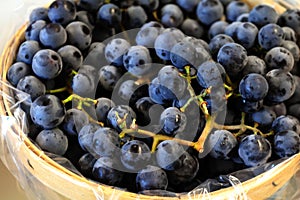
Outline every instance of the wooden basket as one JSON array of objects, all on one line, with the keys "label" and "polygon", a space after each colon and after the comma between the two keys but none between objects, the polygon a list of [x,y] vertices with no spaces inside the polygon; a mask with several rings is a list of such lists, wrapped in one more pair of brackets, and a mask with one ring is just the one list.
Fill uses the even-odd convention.
[{"label": "wooden basket", "polygon": [[[231,187],[213,192],[208,195],[178,195],[178,197],[168,197],[140,195],[120,190],[116,188],[96,183],[78,175],[66,169],[51,159],[47,156],[31,142],[23,132],[16,122],[6,134],[5,141],[9,141],[10,144],[18,144],[18,149],[15,153],[14,160],[18,161],[17,165],[21,165],[26,171],[42,184],[46,186],[49,190],[52,190],[65,199],[79,200],[90,199],[120,199],[133,200],[137,199],[146,200],[160,199],[158,200],[187,199],[233,199],[233,195],[237,197],[236,199],[244,199],[240,192],[244,193],[247,198],[255,200],[268,198],[272,195],[291,179],[300,168],[300,153],[292,157],[266,172],[254,178],[244,182],[237,187]],[[1,67],[0,72],[2,79],[5,83],[7,71],[14,61],[18,47],[24,40],[24,35],[27,24],[26,24],[18,30],[18,31],[6,46],[0,60]],[[0,115],[13,116],[9,99],[4,95],[0,101],[4,102],[0,104]],[[6,84],[2,84],[1,89],[5,95],[12,93]],[[281,14],[286,8],[281,4],[272,4]],[[262,2],[256,0],[248,0],[252,6]],[[46,199],[58,199],[54,195]],[[266,1],[267,4],[274,1]]]}]

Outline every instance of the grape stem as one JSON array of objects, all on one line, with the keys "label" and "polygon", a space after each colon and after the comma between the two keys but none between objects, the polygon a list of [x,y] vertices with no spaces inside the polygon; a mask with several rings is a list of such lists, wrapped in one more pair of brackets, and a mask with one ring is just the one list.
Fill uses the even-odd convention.
[{"label": "grape stem", "polygon": [[139,134],[147,136],[154,138],[153,139],[152,145],[151,152],[155,152],[157,146],[160,141],[169,140],[173,140],[180,144],[187,146],[194,147],[195,145],[195,143],[190,141],[180,139],[171,137],[169,136],[158,134],[153,133],[153,132],[137,128],[138,129],[123,129],[119,135],[120,138],[124,138],[126,134],[132,136],[136,136],[136,134]]}]

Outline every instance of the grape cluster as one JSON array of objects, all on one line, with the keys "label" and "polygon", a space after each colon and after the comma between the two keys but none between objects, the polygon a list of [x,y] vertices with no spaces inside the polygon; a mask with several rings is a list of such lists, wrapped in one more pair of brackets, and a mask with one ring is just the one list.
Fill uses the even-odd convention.
[{"label": "grape cluster", "polygon": [[28,135],[42,150],[67,157],[83,175],[98,182],[145,194],[171,195],[167,192],[188,192],[203,182],[240,169],[262,165],[269,161],[292,156],[300,151],[300,89],[299,52],[300,30],[299,9],[290,9],[283,13],[277,13],[272,6],[258,5],[252,8],[242,1],[194,0],[142,1],[56,0],[47,8],[40,7],[32,10],[24,40],[19,46],[15,61],[8,70],[7,80],[20,91],[30,95],[30,103],[24,101],[19,105],[26,111],[28,122],[32,127]]}]

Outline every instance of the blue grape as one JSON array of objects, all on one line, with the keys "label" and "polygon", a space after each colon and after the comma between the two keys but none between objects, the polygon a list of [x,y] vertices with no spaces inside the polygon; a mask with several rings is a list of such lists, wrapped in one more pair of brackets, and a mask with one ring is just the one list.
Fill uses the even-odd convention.
[{"label": "blue grape", "polygon": [[142,27],[139,31],[136,36],[136,41],[137,45],[141,45],[146,47],[149,48],[154,48],[154,44],[157,37],[162,33],[163,29],[162,27]]},{"label": "blue grape", "polygon": [[237,74],[242,71],[245,66],[246,66],[248,60],[247,53],[246,49],[242,46],[240,44],[234,43],[227,43],[221,47],[218,53],[217,58],[218,62],[224,67],[226,71],[229,75],[233,75]]},{"label": "blue grape", "polygon": [[69,23],[65,28],[67,33],[68,39],[69,44],[76,46],[78,49],[83,50],[87,49],[90,45],[92,41],[92,32],[88,25],[80,21],[76,21]]},{"label": "blue grape", "polygon": [[284,71],[287,72],[291,71],[294,66],[294,58],[292,54],[289,50],[282,47],[274,47],[267,52],[265,56],[265,61],[269,70],[275,69],[279,69]]},{"label": "blue grape", "polygon": [[280,46],[282,45],[284,38],[284,33],[281,27],[276,24],[273,24],[271,23],[264,26],[259,30],[258,37],[258,42],[261,47],[266,50],[269,50],[275,47]]},{"label": "blue grape", "polygon": [[51,22],[54,23],[58,23],[64,25],[68,24],[69,23],[75,19],[76,15],[76,6],[71,2],[67,0],[56,0],[50,4],[48,11],[48,16]]},{"label": "blue grape", "polygon": [[78,11],[76,14],[76,21],[80,21],[84,23],[93,31],[95,27],[96,23],[96,20],[92,14],[87,11],[83,10],[82,11]]},{"label": "blue grape", "polygon": [[123,55],[127,52],[130,47],[131,46],[129,42],[124,39],[120,38],[117,38],[113,39],[106,45],[105,50],[105,57],[107,60],[107,62],[118,67],[123,65]]},{"label": "blue grape", "polygon": [[194,11],[195,11],[195,10],[197,6],[200,1],[201,0],[176,0],[176,3],[185,11],[190,13]]},{"label": "blue grape", "polygon": [[40,41],[40,37],[39,36],[40,32],[46,25],[47,24],[46,21],[42,20],[36,20],[38,21],[34,21],[27,26],[25,33],[25,39],[28,40],[34,40],[39,42]]},{"label": "blue grape", "polygon": [[238,22],[249,22],[249,13],[244,13],[240,15],[239,15],[236,20]]},{"label": "blue grape", "polygon": [[220,1],[218,0],[203,0],[201,1],[200,1],[197,7],[196,14],[198,18],[199,21],[204,24],[209,26],[210,25],[216,21],[220,20],[224,12],[224,8]]},{"label": "blue grape", "polygon": [[125,24],[129,24],[126,26],[129,28],[139,28],[147,21],[148,17],[143,7],[139,6],[135,6],[133,5],[129,7],[128,7],[126,12],[127,18],[128,19],[124,20]]},{"label": "blue grape", "polygon": [[190,37],[188,36],[183,38],[182,42],[187,42],[193,45],[196,51],[196,58],[197,58],[195,62],[195,66],[198,66],[204,62],[210,60],[211,58],[210,49],[209,51],[209,46],[206,41],[194,37]]},{"label": "blue grape", "polygon": [[203,63],[198,67],[197,68],[197,80],[200,85],[205,88],[223,86],[223,85],[225,81],[225,77],[226,73],[225,70],[222,65],[214,61],[207,61]]},{"label": "blue grape", "polygon": [[176,67],[181,70],[184,69],[185,66],[189,66],[194,67],[197,63],[197,52],[193,45],[191,43],[182,41],[173,46],[171,50],[170,57],[172,64]]},{"label": "blue grape", "polygon": [[252,55],[250,55],[249,57],[248,55],[248,60],[246,65],[243,70],[242,73],[244,76],[248,74],[253,73],[264,75],[267,73],[267,68],[266,64],[264,60],[256,56]]},{"label": "blue grape", "polygon": [[66,110],[59,98],[54,95],[48,94],[39,97],[34,100],[30,108],[30,115],[33,122],[38,125],[44,128],[45,129],[52,129],[56,127],[62,123],[64,119],[66,111]]},{"label": "blue grape", "polygon": [[110,3],[106,4],[104,4],[100,7],[98,11],[97,16],[98,19],[103,21],[112,26],[120,25],[118,24],[122,21],[122,17],[120,9],[117,5]]},{"label": "blue grape", "polygon": [[96,180],[101,182],[101,183],[113,186],[116,186],[120,184],[124,176],[124,172],[118,170],[118,166],[119,166],[118,162],[114,159],[109,157],[102,157],[98,159],[97,160],[94,165],[92,170],[93,178]]},{"label": "blue grape", "polygon": [[179,133],[181,133],[185,129],[187,122],[187,116],[177,108],[175,107],[168,107],[170,108],[166,108],[161,114],[160,119],[160,126],[161,126],[164,133],[165,134],[170,136],[174,136]]},{"label": "blue grape", "polygon": [[19,48],[18,49],[16,61],[21,62],[23,62],[30,65],[32,64],[32,60],[34,56],[41,48],[38,41],[33,40],[29,40],[20,44]]},{"label": "blue grape", "polygon": [[161,23],[166,27],[177,27],[181,25],[184,19],[183,16],[182,10],[175,4],[167,4],[161,8]]},{"label": "blue grape", "polygon": [[300,33],[300,25],[299,14],[299,10],[294,8],[290,9],[288,9],[280,15],[277,23],[281,26],[283,27],[286,26],[292,28],[295,32],[297,36],[298,37]]},{"label": "blue grape", "polygon": [[65,131],[65,133],[71,136],[78,136],[78,132],[82,129],[82,127],[89,123],[89,119],[88,115],[84,112],[80,110],[73,108],[67,110],[65,115],[64,120],[61,125],[63,130]]},{"label": "blue grape", "polygon": [[176,29],[166,29],[165,31],[156,38],[154,45],[155,50],[158,57],[164,60],[170,60],[170,52],[174,45],[181,41],[184,37],[184,35],[180,30]]},{"label": "blue grape", "polygon": [[181,98],[184,94],[187,88],[187,84],[185,79],[179,75],[179,72],[176,67],[175,67],[171,65],[167,65],[160,69],[159,73],[158,74],[158,80],[160,84],[168,90],[163,90],[168,93],[164,94],[162,92],[162,95],[167,99],[169,99],[170,96],[169,97],[170,92],[172,93],[171,96],[173,96],[173,98]]},{"label": "blue grape", "polygon": [[26,93],[30,95],[32,101],[33,101],[40,96],[44,95],[46,92],[46,87],[44,83],[34,76],[30,75],[26,75],[18,81],[17,85],[17,89]]},{"label": "blue grape", "polygon": [[[293,56],[294,61],[297,62],[300,60],[300,51],[299,47],[296,42],[287,40],[286,40],[282,43],[282,47],[288,50]],[[294,68],[294,63],[293,66]]]},{"label": "blue grape", "polygon": [[258,28],[253,24],[249,22],[241,22],[241,25],[237,27],[236,33],[236,37],[234,36],[232,37],[237,39],[236,40],[236,41],[247,49],[249,49],[253,47],[256,43],[257,36],[258,32]]},{"label": "blue grape", "polygon": [[272,151],[270,142],[268,140],[261,136],[252,134],[253,135],[249,135],[242,139],[239,146],[238,152],[245,165],[250,167],[259,166],[266,163],[270,157]]},{"label": "blue grape", "polygon": [[210,40],[209,44],[209,48],[213,58],[216,59],[219,51],[222,46],[228,43],[233,43],[234,41],[231,36],[224,34],[219,34],[215,36]]},{"label": "blue grape", "polygon": [[14,62],[9,68],[7,74],[7,79],[13,86],[17,86],[18,82],[23,78],[28,75],[30,75],[31,71],[31,70],[30,66],[22,62]]},{"label": "blue grape", "polygon": [[53,49],[57,49],[66,43],[67,39],[67,34],[65,29],[62,25],[55,23],[48,23],[44,28],[43,27],[39,33],[39,39],[43,46],[47,48]]},{"label": "blue grape", "polygon": [[103,128],[100,125],[92,123],[88,123],[82,127],[78,133],[78,141],[81,148],[85,151],[91,151],[92,147],[94,134],[98,129]]},{"label": "blue grape", "polygon": [[180,28],[183,32],[185,34],[189,36],[195,37],[197,38],[201,38],[204,34],[204,28],[199,24],[197,20],[188,18],[184,20],[180,27]]},{"label": "blue grape", "polygon": [[83,60],[83,56],[81,52],[77,47],[70,45],[66,45],[64,46],[63,46],[59,49],[58,49],[57,53],[61,56],[64,68],[64,69],[68,69],[68,70],[72,69],[77,71],[80,67],[82,64]]},{"label": "blue grape", "polygon": [[281,70],[277,69],[273,69],[266,74],[266,78],[268,82],[269,86],[269,91],[266,97],[269,101],[274,102],[280,103],[288,99],[292,96],[295,91],[296,86],[295,81],[292,75],[288,72],[284,72]]},{"label": "blue grape", "polygon": [[278,116],[273,122],[272,125],[272,129],[276,135],[276,133],[279,133],[285,131],[292,130],[290,131],[295,131],[296,133],[300,133],[300,123],[298,119],[298,118],[295,117],[290,115],[280,115],[282,116]]},{"label": "blue grape", "polygon": [[102,127],[102,128],[97,129],[93,134],[92,142],[89,151],[93,156],[97,158],[104,157],[110,157],[117,156],[119,152],[120,142],[120,140],[119,135],[117,131],[111,128],[106,127]]},{"label": "blue grape", "polygon": [[139,76],[146,75],[151,69],[151,63],[152,61],[149,50],[146,47],[137,45],[139,46],[131,46],[128,50],[123,56],[123,64],[124,66],[127,70],[129,72],[133,75],[135,76]]},{"label": "blue grape", "polygon": [[210,134],[208,138],[209,145],[210,145],[212,149],[209,154],[214,158],[219,159],[228,159],[230,158],[228,154],[231,152],[234,147],[238,144],[237,140],[232,133],[226,130],[216,130],[211,133]]},{"label": "blue grape", "polygon": [[182,153],[184,154],[180,154],[180,157],[175,161],[176,169],[174,170],[166,170],[170,184],[175,185],[185,184],[193,180],[196,176],[198,172],[199,168],[199,164],[198,160],[187,152]]},{"label": "blue grape", "polygon": [[259,127],[263,130],[269,131],[271,129],[273,121],[276,119],[276,114],[271,108],[264,106],[261,109],[253,113],[252,114],[251,116],[253,121],[259,124]]},{"label": "blue grape", "polygon": [[243,77],[243,78],[240,82],[239,87],[239,91],[242,97],[242,98],[246,99],[250,101],[258,101],[264,99],[268,93],[269,87],[267,80],[262,75],[254,73],[251,73],[247,75]]},{"label": "blue grape", "polygon": [[[224,21],[217,21],[213,23],[210,27],[208,33],[209,38],[211,39],[216,36],[220,34],[225,34],[225,30],[226,28],[229,24],[228,22]],[[211,43],[211,40],[210,41]]]},{"label": "blue grape", "polygon": [[82,97],[91,97],[95,96],[96,87],[93,79],[89,74],[85,73],[79,73],[75,75],[72,80],[72,87],[73,93],[78,95]]},{"label": "blue grape", "polygon": [[48,8],[44,7],[37,7],[35,8],[30,12],[29,17],[29,22],[32,23],[36,21],[41,20],[47,21],[49,20],[48,15]]},{"label": "blue grape", "polygon": [[94,42],[92,43],[91,44],[88,53],[85,57],[83,61],[84,66],[85,65],[89,65],[93,66],[97,69],[99,69],[103,66],[108,64],[105,57],[105,49],[106,45],[100,42]]},{"label": "blue grape", "polygon": [[103,97],[101,97],[97,99],[96,109],[95,107],[96,114],[98,121],[105,123],[107,120],[107,115],[110,109],[115,106],[115,103],[110,99]]},{"label": "blue grape", "polygon": [[166,172],[162,169],[156,166],[151,165],[147,165],[146,167],[142,169],[137,173],[136,180],[136,186],[138,191],[151,190],[158,190],[158,189],[162,190],[166,190],[168,185],[168,178]]},{"label": "blue grape", "polygon": [[166,141],[162,141],[157,147],[156,152],[156,161],[159,167],[160,167],[165,170],[169,171],[171,170],[175,170],[179,168],[181,163],[178,160],[182,154],[183,155],[185,152],[183,146],[182,146],[173,140],[164,140]]},{"label": "blue grape", "polygon": [[274,8],[269,5],[263,4],[259,5],[258,5],[253,8],[252,9],[249,14],[249,22],[251,22],[258,26],[259,27],[261,27],[271,23],[277,23],[279,16]]},{"label": "blue grape", "polygon": [[52,79],[56,77],[61,73],[63,65],[62,60],[60,56],[57,52],[50,49],[42,49],[37,52],[34,56],[32,60],[32,69],[35,74],[39,77],[45,79]]},{"label": "blue grape", "polygon": [[286,130],[288,131],[284,131],[277,133],[274,137],[274,148],[275,154],[282,158],[285,157],[290,157],[300,152],[300,138],[299,133],[295,133],[297,132],[290,130]]},{"label": "blue grape", "polygon": [[149,164],[151,156],[151,153],[149,148],[146,143],[143,142],[139,140],[131,140],[124,144],[121,149],[121,161],[124,167],[129,170],[131,171],[135,171],[136,172],[144,168]]},{"label": "blue grape", "polygon": [[169,89],[160,84],[158,79],[156,76],[151,82],[148,89],[149,93],[149,96],[152,101],[158,104],[162,104],[161,105],[169,101],[169,100],[164,97],[163,94],[163,90],[167,90]]},{"label": "blue grape", "polygon": [[115,129],[119,131],[123,130],[122,129],[122,127],[120,127],[120,125],[118,121],[118,117],[122,119],[125,118],[125,123],[127,128],[129,128],[133,121],[136,117],[136,115],[132,108],[127,105],[116,105],[116,106],[111,108],[111,109],[108,113],[107,118],[110,125]]},{"label": "blue grape", "polygon": [[237,28],[242,25],[242,22],[236,21],[231,23],[226,26],[224,32],[225,30],[225,34],[233,38],[234,39],[236,39],[237,32]]},{"label": "blue grape", "polygon": [[82,155],[78,161],[78,166],[80,167],[78,167],[81,173],[85,176],[89,178],[92,178],[92,173],[93,167],[95,163],[97,160],[93,155],[89,153],[84,153],[86,154]]},{"label": "blue grape", "polygon": [[240,1],[231,1],[226,7],[226,19],[231,22],[236,21],[238,16],[245,13],[248,13],[250,10],[249,6],[244,2]]},{"label": "blue grape", "polygon": [[263,106],[263,100],[255,101],[250,101],[247,99],[245,99],[241,98],[240,107],[241,107],[241,111],[247,113],[253,113],[259,111]]},{"label": "blue grape", "polygon": [[104,89],[108,91],[113,91],[114,88],[120,78],[121,78],[122,74],[120,69],[112,65],[106,65],[102,67],[101,67],[99,71],[99,81],[101,85],[103,88]]},{"label": "blue grape", "polygon": [[35,140],[36,143],[44,150],[54,154],[60,155],[64,155],[66,152],[68,148],[68,139],[66,135],[60,129],[56,128],[53,129],[41,131],[37,136]]}]

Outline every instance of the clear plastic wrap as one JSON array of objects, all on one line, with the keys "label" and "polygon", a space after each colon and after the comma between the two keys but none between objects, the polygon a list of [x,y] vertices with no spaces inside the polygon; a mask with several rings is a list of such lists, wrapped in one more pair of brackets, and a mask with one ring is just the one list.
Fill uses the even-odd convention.
[{"label": "clear plastic wrap", "polygon": [[[95,199],[99,200],[110,199],[168,199],[172,197],[183,199],[195,199],[199,200],[210,199],[250,199],[266,192],[262,183],[271,181],[273,187],[284,185],[268,199],[272,200],[285,199],[300,199],[300,173],[299,169],[300,161],[299,154],[286,160],[279,160],[257,167],[249,168],[229,174],[220,175],[214,179],[209,179],[202,183],[191,192],[179,194],[170,192],[156,191],[145,191],[139,195],[133,194],[125,191],[121,188],[112,188],[87,179],[76,169],[70,161],[63,157],[41,151],[26,135],[28,132],[28,126],[26,115],[19,105],[24,102],[30,103],[28,95],[19,91],[6,82],[0,79],[1,92],[1,110],[0,127],[1,131],[0,138],[0,158],[4,164],[14,176],[26,193],[28,199],[58,200],[67,199]],[[0,29],[0,34],[2,38],[0,45],[1,51],[10,46],[4,46],[23,25],[32,9],[38,6],[44,6],[51,2],[51,0],[16,0],[11,2],[7,8],[1,10],[3,16],[4,23],[0,24],[5,28]],[[291,177],[289,181],[284,181],[280,178],[278,184],[275,180],[279,177],[269,178],[273,175]],[[249,191],[253,193],[251,187],[255,188],[254,195],[249,195]],[[277,171],[284,166],[288,171]],[[162,194],[166,197],[157,196]],[[288,165],[292,167],[285,167]]]}]

